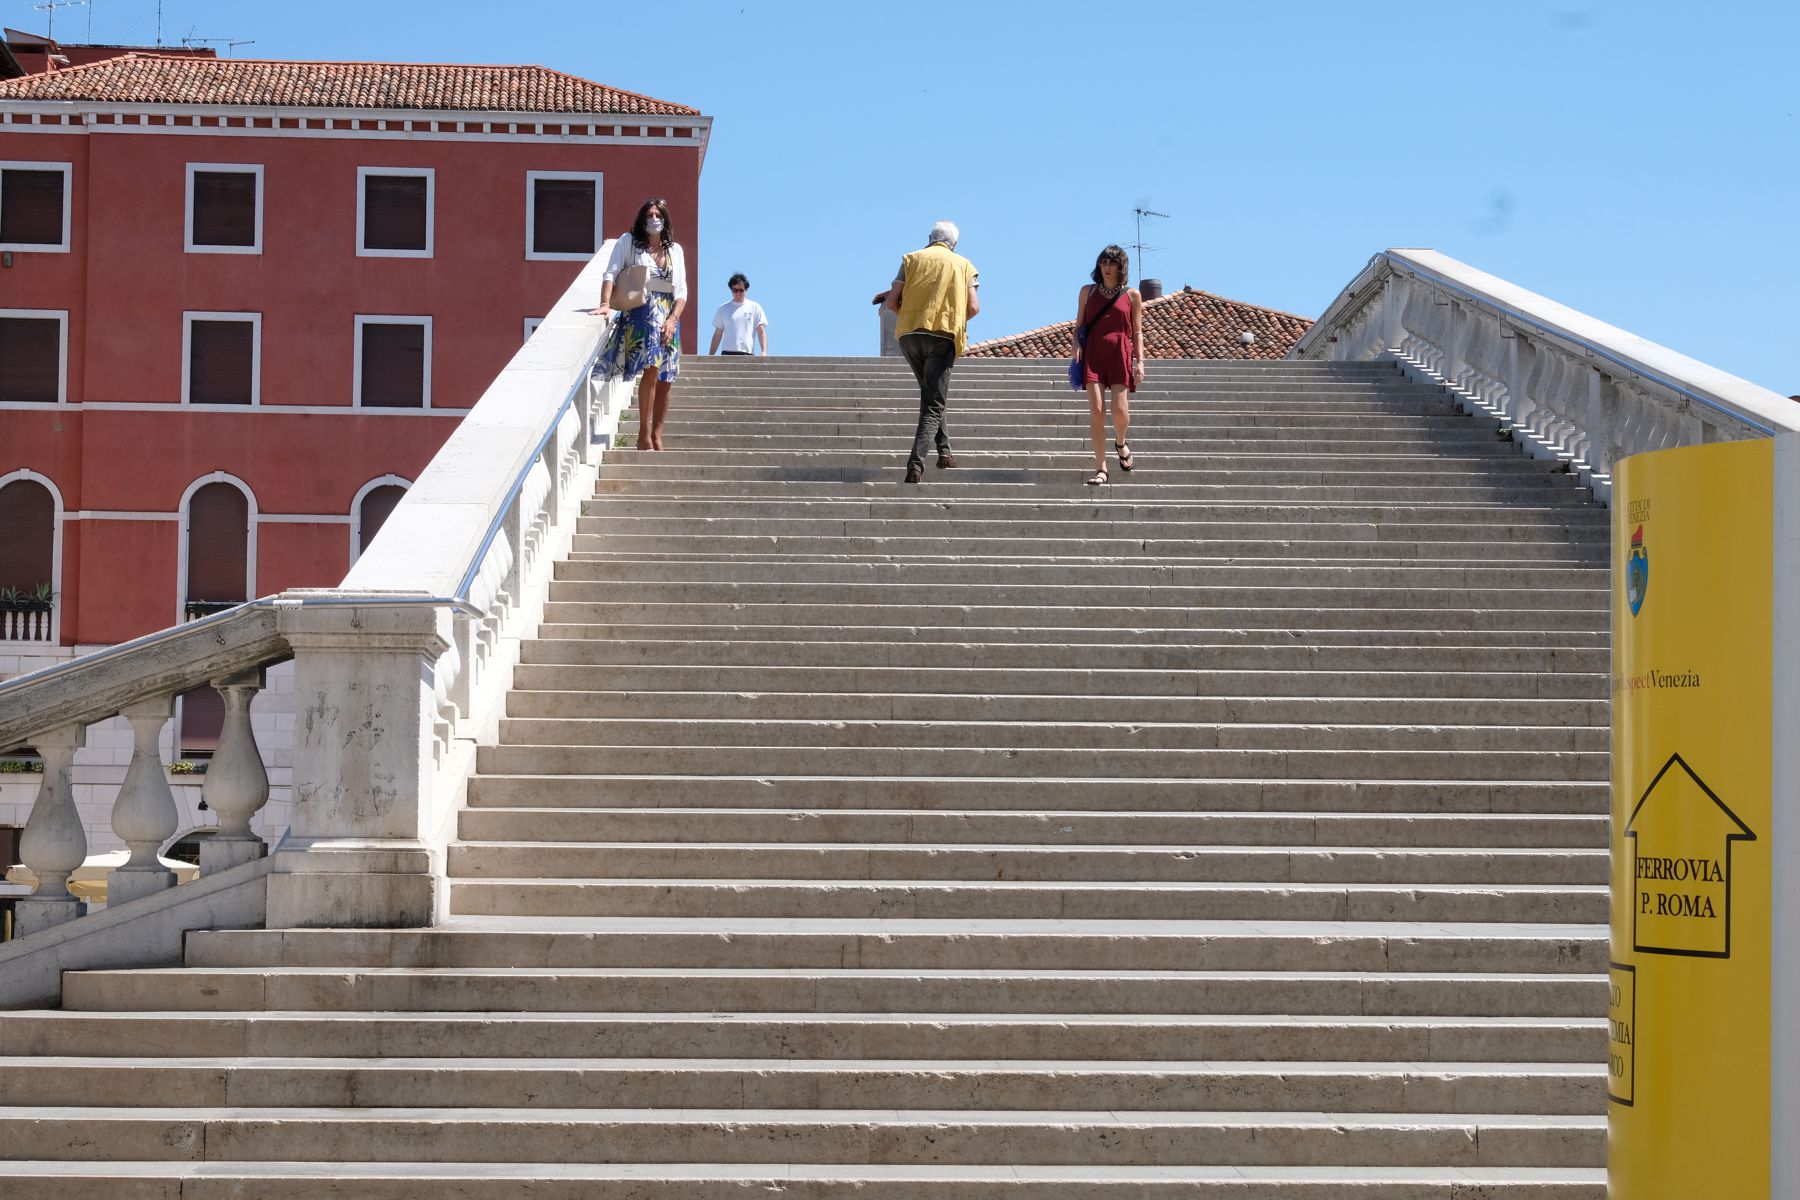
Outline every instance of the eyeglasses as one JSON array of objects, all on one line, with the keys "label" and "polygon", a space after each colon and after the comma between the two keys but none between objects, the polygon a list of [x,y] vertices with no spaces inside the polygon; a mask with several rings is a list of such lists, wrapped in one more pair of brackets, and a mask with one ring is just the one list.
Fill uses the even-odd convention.
[{"label": "eyeglasses", "polygon": [[737,293],[747,291],[747,287],[742,285],[732,285],[729,290],[734,293]]}]

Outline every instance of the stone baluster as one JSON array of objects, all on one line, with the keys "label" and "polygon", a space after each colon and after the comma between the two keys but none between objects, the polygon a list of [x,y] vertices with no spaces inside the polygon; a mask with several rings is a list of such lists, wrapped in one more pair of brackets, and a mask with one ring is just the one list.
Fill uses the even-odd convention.
[{"label": "stone baluster", "polygon": [[33,894],[15,902],[15,936],[24,937],[85,915],[86,904],[71,895],[66,885],[70,874],[86,860],[87,840],[74,799],[71,776],[75,752],[85,741],[84,727],[72,724],[34,737],[33,743],[43,759],[44,771],[39,792],[20,841],[19,851],[22,862],[37,876]]},{"label": "stone baluster", "polygon": [[270,782],[251,726],[251,702],[264,685],[264,671],[256,669],[215,680],[212,684],[224,697],[226,709],[219,742],[203,781],[202,797],[207,807],[219,815],[219,832],[200,843],[202,874],[210,874],[263,857],[267,852],[266,843],[251,830],[251,821],[267,802]]},{"label": "stone baluster", "polygon": [[179,815],[166,775],[160,749],[161,734],[172,713],[173,696],[163,696],[125,707],[121,713],[131,726],[135,745],[127,772],[115,800],[111,821],[113,830],[130,848],[129,860],[109,874],[108,901],[110,906],[151,895],[176,885],[175,872],[162,866],[158,853],[162,845],[179,829]]}]

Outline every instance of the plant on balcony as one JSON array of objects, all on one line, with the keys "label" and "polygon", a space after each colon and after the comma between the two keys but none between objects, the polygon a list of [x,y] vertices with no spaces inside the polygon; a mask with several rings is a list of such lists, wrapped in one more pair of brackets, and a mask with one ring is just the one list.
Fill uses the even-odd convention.
[{"label": "plant on balcony", "polygon": [[169,764],[169,774],[173,776],[204,775],[209,765],[209,760],[200,760],[182,759]]},{"label": "plant on balcony", "polygon": [[0,760],[0,775],[42,774],[44,770],[42,759],[32,758],[8,758]]},{"label": "plant on balcony", "polygon": [[0,588],[0,612],[30,613],[47,612],[53,610],[55,595],[49,583],[40,583],[34,587],[21,589],[12,587]]}]

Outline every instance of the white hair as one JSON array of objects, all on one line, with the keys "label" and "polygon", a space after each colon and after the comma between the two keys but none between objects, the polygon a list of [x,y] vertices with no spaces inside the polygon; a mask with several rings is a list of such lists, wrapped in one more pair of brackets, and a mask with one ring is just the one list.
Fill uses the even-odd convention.
[{"label": "white hair", "polygon": [[960,233],[955,223],[947,220],[941,220],[934,224],[928,237],[927,245],[941,243],[953,249],[959,241]]}]

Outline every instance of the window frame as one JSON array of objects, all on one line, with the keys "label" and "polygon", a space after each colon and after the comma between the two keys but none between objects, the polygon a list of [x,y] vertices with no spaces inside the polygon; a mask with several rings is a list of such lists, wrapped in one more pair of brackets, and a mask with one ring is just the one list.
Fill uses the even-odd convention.
[{"label": "window frame", "polygon": [[[184,253],[258,255],[263,253],[264,231],[264,163],[208,163],[186,162],[183,238]],[[195,176],[199,172],[215,173],[251,174],[255,177],[254,240],[251,246],[231,246],[194,242],[194,227]]]},{"label": "window frame", "polygon": [[[356,257],[430,259],[435,255],[435,167],[388,167],[359,165],[356,172]],[[367,179],[372,176],[419,177],[425,179],[425,246],[423,250],[370,248],[366,246],[366,217]]]},{"label": "window frame", "polygon": [[350,565],[354,566],[366,548],[362,525],[362,506],[369,494],[382,487],[397,486],[408,492],[412,490],[415,482],[393,474],[387,474],[368,481],[358,489],[351,503],[349,514],[351,534],[350,541]]},{"label": "window frame", "polygon": [[[354,318],[352,409],[370,412],[429,412],[432,407],[433,317],[425,315],[355,314]],[[395,406],[365,405],[362,398],[364,350],[364,328],[369,324],[422,325],[424,330],[423,343],[422,402],[417,408]]]},{"label": "window frame", "polygon": [[25,468],[0,475],[0,488],[19,481],[28,481],[44,487],[51,495],[53,506],[52,552],[52,577],[51,582],[55,597],[52,607],[49,635],[47,642],[16,642],[0,640],[0,645],[16,650],[22,647],[31,647],[33,652],[41,652],[45,646],[60,646],[62,619],[66,605],[63,600],[63,567],[65,514],[66,510],[61,490],[51,478],[39,472]]},{"label": "window frame", "polygon": [[0,401],[0,410],[40,411],[54,406],[63,407],[68,406],[68,370],[69,310],[0,308],[0,319],[14,318],[31,319],[56,319],[59,323],[58,348],[58,383],[56,400],[49,403],[30,401]]},{"label": "window frame", "polygon": [[[183,311],[180,405],[210,411],[237,411],[261,406],[260,385],[262,314],[258,312],[233,312]],[[193,324],[197,321],[249,323],[252,327],[251,376],[250,397],[249,405],[206,403],[196,403],[191,398],[192,334]]]},{"label": "window frame", "polygon": [[258,564],[258,534],[260,517],[257,498],[253,490],[243,479],[224,471],[215,471],[192,480],[184,491],[177,508],[178,561],[175,592],[176,600],[173,624],[179,626],[189,622],[186,615],[189,559],[190,555],[190,504],[195,494],[207,485],[222,482],[234,486],[245,495],[247,528],[245,558],[246,581],[245,592],[247,600],[256,598],[256,583]]},{"label": "window frame", "polygon": [[4,203],[4,172],[8,170],[37,171],[59,170],[63,176],[62,230],[60,244],[0,242],[0,251],[24,253],[70,253],[72,241],[72,161],[64,160],[0,160],[0,204]]},{"label": "window frame", "polygon": [[[527,170],[526,175],[525,218],[525,260],[530,261],[589,261],[604,248],[603,217],[604,172],[535,170]],[[540,252],[535,250],[535,203],[536,183],[541,180],[591,180],[594,184],[594,251],[588,253],[570,252]]]},{"label": "window frame", "polygon": [[528,317],[523,318],[523,343],[528,342],[537,329],[546,321],[547,317]]}]

